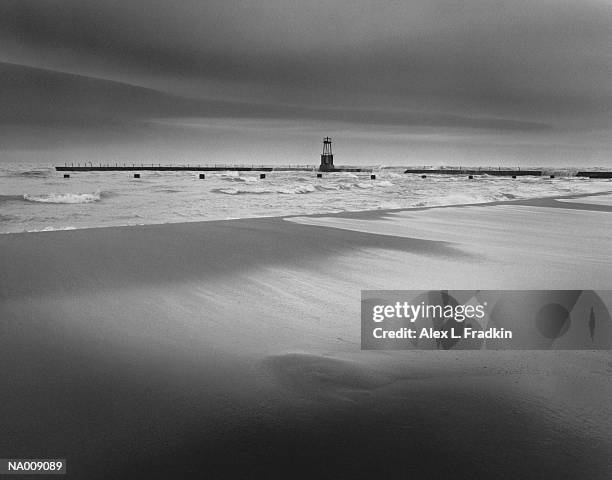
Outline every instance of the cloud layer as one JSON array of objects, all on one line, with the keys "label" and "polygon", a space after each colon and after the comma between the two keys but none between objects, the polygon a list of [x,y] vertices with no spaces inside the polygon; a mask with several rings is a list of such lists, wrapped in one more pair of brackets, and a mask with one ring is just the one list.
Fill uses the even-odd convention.
[{"label": "cloud layer", "polygon": [[[1,123],[74,121],[63,100],[71,91],[94,88],[76,102],[78,113],[91,119],[125,121],[183,117],[284,119],[329,122],[402,126],[407,134],[422,126],[438,134],[460,128],[481,131],[483,136],[504,132],[524,142],[538,135],[537,145],[555,142],[554,133],[578,135],[592,147],[594,131],[601,158],[608,154],[611,146],[600,140],[612,125],[612,56],[612,5],[602,1],[585,2],[449,0],[386,1],[345,0],[300,2],[281,0],[244,1],[140,0],[96,2],[89,0],[19,0],[0,3],[0,60],[37,68],[26,74],[12,66],[1,67],[0,76],[5,98],[30,97],[28,115],[2,113]],[[85,87],[85,76],[114,81]],[[45,70],[80,74],[79,81],[68,75],[53,75]],[[148,88],[136,93],[128,86]]]}]

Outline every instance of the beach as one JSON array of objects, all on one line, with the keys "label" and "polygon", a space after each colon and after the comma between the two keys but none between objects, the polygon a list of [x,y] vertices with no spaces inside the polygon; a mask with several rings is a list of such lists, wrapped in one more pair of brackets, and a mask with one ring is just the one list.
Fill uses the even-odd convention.
[{"label": "beach", "polygon": [[533,199],[473,205],[86,229],[0,235],[0,297],[2,382],[0,450],[13,457],[67,458],[69,478],[529,478],[611,478],[612,466],[612,356],[609,351],[361,351],[360,346],[360,292],[366,289],[609,289],[612,266],[612,205],[604,195],[566,199]]},{"label": "beach", "polygon": [[583,2],[446,0],[286,2],[121,0],[0,1],[0,480],[27,473],[77,480],[362,480],[612,480],[612,250],[612,11],[609,0]]}]

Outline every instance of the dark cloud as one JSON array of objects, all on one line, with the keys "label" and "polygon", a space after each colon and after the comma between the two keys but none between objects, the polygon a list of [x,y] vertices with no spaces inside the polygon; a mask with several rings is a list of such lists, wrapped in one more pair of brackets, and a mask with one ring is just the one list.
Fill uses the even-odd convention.
[{"label": "dark cloud", "polygon": [[[5,0],[0,3],[0,60],[84,74],[78,79],[37,72],[7,86],[16,68],[0,68],[4,102],[10,102],[0,121],[9,122],[11,111],[25,122],[84,121],[93,116],[105,121],[128,121],[159,117],[302,118],[364,123],[443,128],[459,127],[510,132],[546,132],[552,129],[609,129],[612,122],[612,58],[609,53],[612,42],[612,5],[603,1],[570,2],[478,0],[433,0],[399,1],[341,0],[330,1],[262,0],[255,2],[231,0],[105,0]],[[113,82],[94,84],[90,76],[121,80],[139,86],[155,86],[166,91],[132,90]]]},{"label": "dark cloud", "polygon": [[4,1],[0,7],[0,29],[24,45],[76,55],[92,55],[150,73],[170,73],[192,77],[274,85],[283,99],[292,90],[309,89],[315,91],[352,89],[358,92],[384,92],[408,105],[421,97],[448,102],[448,98],[491,107],[523,95],[529,97],[546,96],[560,103],[565,96],[584,98],[587,103],[597,96],[609,98],[612,92],[608,81],[612,64],[608,52],[612,41],[612,10],[607,3],[502,2],[489,0],[392,2],[348,1],[288,2],[284,0],[244,1],[162,1],[140,0],[95,2],[90,0]]},{"label": "dark cloud", "polygon": [[482,119],[456,115],[383,110],[333,109],[318,107],[303,107],[207,100],[190,99],[146,88],[111,81],[17,65],[0,63],[0,102],[4,108],[0,111],[0,124],[10,125],[61,126],[91,126],[135,123],[164,118],[266,118],[289,119],[299,118],[340,122],[386,125],[406,125],[454,128],[469,128],[499,130],[536,131],[550,129],[547,125],[541,123],[495,118]]}]

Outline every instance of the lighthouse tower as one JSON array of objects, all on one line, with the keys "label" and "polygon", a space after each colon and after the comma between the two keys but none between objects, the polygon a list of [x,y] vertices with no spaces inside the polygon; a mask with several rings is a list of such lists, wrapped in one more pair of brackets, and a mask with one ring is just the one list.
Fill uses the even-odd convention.
[{"label": "lighthouse tower", "polygon": [[321,155],[321,162],[319,170],[322,171],[333,171],[334,169],[333,159],[332,148],[331,146],[332,142],[330,137],[325,137],[323,141],[323,151]]}]

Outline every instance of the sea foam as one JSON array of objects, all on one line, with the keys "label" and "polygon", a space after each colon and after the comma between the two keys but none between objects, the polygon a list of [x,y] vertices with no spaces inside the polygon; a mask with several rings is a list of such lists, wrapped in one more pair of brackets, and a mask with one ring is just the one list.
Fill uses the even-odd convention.
[{"label": "sea foam", "polygon": [[23,196],[24,200],[31,202],[61,204],[74,204],[93,203],[101,200],[101,192],[97,192],[93,193],[54,193],[37,195],[25,194]]}]

